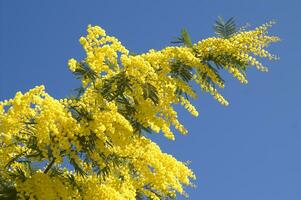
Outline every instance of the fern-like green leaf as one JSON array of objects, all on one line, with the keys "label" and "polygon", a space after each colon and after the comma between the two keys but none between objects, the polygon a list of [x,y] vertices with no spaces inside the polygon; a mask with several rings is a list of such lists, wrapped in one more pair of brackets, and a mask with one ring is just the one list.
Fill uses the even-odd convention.
[{"label": "fern-like green leaf", "polygon": [[184,45],[189,46],[187,47],[192,47],[192,43],[189,35],[186,29],[184,28],[182,28],[181,33],[184,43]]},{"label": "fern-like green leaf", "polygon": [[144,99],[148,99],[147,98],[151,99],[151,100],[156,106],[159,102],[159,98],[158,96],[156,87],[155,87],[149,83],[146,83],[142,85],[143,91],[143,95]]},{"label": "fern-like green leaf", "polygon": [[77,79],[87,79],[87,78],[91,80],[93,82],[95,81],[98,75],[90,68],[86,62],[82,61],[83,62],[78,63],[78,67],[76,69],[73,73],[74,74],[77,76]]},{"label": "fern-like green leaf", "polygon": [[193,76],[192,71],[192,67],[184,64],[185,63],[178,62],[176,62],[171,65],[171,70],[170,72],[172,77],[180,79],[186,82],[187,83],[191,80]]},{"label": "fern-like green leaf", "polygon": [[214,29],[217,36],[224,38],[229,38],[234,35],[237,31],[236,24],[234,18],[232,17],[226,21],[221,17],[220,18],[219,16],[214,25]]},{"label": "fern-like green leaf", "polygon": [[181,36],[179,37],[175,37],[176,40],[171,42],[171,43],[176,44],[183,44],[183,45],[188,47],[192,47],[193,45],[191,41],[190,37],[187,30],[184,28],[182,28],[181,31]]}]

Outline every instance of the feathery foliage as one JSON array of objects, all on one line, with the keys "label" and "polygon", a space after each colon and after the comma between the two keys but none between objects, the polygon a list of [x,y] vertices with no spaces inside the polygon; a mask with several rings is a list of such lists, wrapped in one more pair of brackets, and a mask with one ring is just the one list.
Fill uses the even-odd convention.
[{"label": "feathery foliage", "polygon": [[237,30],[234,18],[232,17],[226,21],[221,17],[219,16],[214,25],[214,29],[217,36],[224,38],[229,38],[234,35],[237,31]]}]

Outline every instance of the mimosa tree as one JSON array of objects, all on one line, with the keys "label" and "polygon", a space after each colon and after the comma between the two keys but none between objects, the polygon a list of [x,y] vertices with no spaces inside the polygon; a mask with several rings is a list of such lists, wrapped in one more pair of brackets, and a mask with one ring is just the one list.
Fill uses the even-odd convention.
[{"label": "mimosa tree", "polygon": [[187,134],[185,127],[180,123],[174,106],[180,104],[194,116],[198,116],[198,112],[190,102],[190,98],[198,98],[192,85],[198,85],[202,91],[210,93],[220,104],[227,106],[228,102],[219,92],[218,88],[224,88],[225,82],[220,74],[220,70],[226,70],[242,83],[247,84],[246,73],[247,69],[253,66],[266,73],[267,69],[255,57],[262,57],[273,60],[278,58],[265,50],[269,43],[279,41],[278,37],[268,35],[267,30],[274,22],[266,23],[253,30],[237,29],[232,18],[225,22],[219,17],[215,25],[216,36],[193,43],[184,28],[174,44],[159,51],[153,50],[140,54],[131,54],[115,37],[109,36],[98,26],[88,26],[86,36],[81,37],[79,41],[86,53],[86,57],[80,60],[70,59],[68,63],[70,70],[81,82],[81,86],[73,97],[55,99],[45,92],[44,86],[38,86],[25,93],[17,92],[14,98],[0,102],[0,199],[35,199],[39,200],[76,199],[172,199],[180,195],[185,195],[184,186],[193,186],[194,174],[187,163],[176,160],[173,156],[162,152],[159,146],[148,137],[148,132],[161,133],[168,139],[174,140],[175,136],[171,129],[171,125],[182,134]]}]

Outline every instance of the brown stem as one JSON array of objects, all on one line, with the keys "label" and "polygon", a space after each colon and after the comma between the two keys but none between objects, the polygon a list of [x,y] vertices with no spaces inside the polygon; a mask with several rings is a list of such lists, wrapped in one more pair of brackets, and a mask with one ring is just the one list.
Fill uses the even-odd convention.
[{"label": "brown stem", "polygon": [[50,170],[53,165],[55,161],[55,158],[53,158],[53,159],[48,165],[44,171],[45,174]]}]

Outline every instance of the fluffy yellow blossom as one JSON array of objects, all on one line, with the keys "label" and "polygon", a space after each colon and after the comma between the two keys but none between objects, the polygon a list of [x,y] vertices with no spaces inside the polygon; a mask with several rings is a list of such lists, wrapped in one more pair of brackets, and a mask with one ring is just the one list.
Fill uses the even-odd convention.
[{"label": "fluffy yellow blossom", "polygon": [[[55,99],[45,92],[44,86],[39,86],[25,93],[17,92],[14,98],[0,102],[0,180],[13,186],[19,199],[67,200],[72,199],[110,199],[114,200],[131,199],[138,197],[146,197],[153,199],[175,198],[179,194],[186,196],[184,186],[193,186],[192,180],[196,178],[185,162],[178,161],[172,156],[161,151],[160,147],[147,137],[147,132],[161,133],[170,140],[175,140],[175,135],[172,130],[172,126],[182,134],[187,134],[187,130],[179,121],[174,105],[181,105],[196,118],[199,113],[189,99],[198,97],[192,86],[198,84],[202,90],[209,93],[221,104],[227,106],[229,102],[219,93],[218,88],[224,88],[225,83],[215,67],[225,69],[243,84],[247,83],[245,71],[249,66],[255,66],[262,71],[268,71],[255,57],[264,57],[272,60],[277,58],[265,49],[269,43],[279,41],[277,37],[267,35],[267,29],[274,23],[267,23],[253,30],[239,32],[228,38],[211,37],[191,45],[171,46],[158,51],[152,49],[145,53],[133,55],[115,37],[109,36],[101,27],[88,25],[87,35],[80,37],[79,41],[86,53],[85,59],[78,61],[72,58],[68,62],[69,69],[81,79],[82,85],[75,97],[60,99]],[[43,166],[38,170],[32,169],[33,165]]]}]

